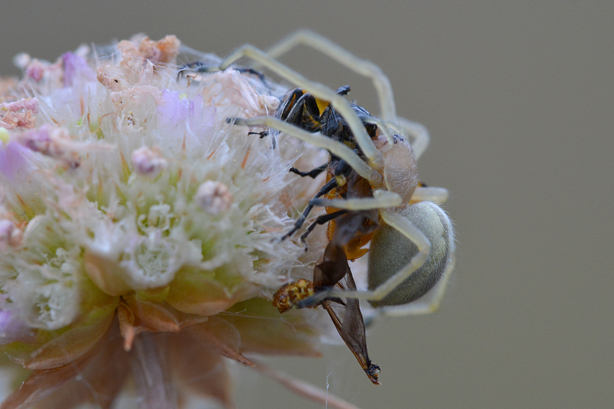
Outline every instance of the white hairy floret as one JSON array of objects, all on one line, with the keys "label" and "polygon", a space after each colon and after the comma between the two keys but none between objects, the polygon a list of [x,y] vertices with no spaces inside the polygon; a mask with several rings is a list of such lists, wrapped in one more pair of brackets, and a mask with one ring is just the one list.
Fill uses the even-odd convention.
[{"label": "white hairy floret", "polygon": [[[304,205],[315,182],[288,177],[288,170],[299,157],[309,159],[318,152],[290,138],[280,138],[275,149],[267,139],[248,136],[247,128],[226,123],[228,117],[250,118],[274,113],[285,90],[233,69],[212,74],[181,75],[178,59],[220,62],[216,56],[192,53],[182,54],[175,38],[167,48],[153,46],[146,49],[135,40],[120,42],[117,47],[65,54],[55,65],[20,56],[25,74],[14,104],[6,107],[0,142],[0,182],[4,189],[0,219],[0,288],[13,314],[29,327],[50,330],[62,328],[87,312],[91,288],[114,297],[137,291],[171,288],[186,274],[196,274],[229,300],[242,300],[258,294],[269,295],[292,270],[307,270],[304,264],[316,260],[322,249],[316,247],[306,255],[302,245],[272,240],[291,228],[296,209]],[[170,299],[166,301],[180,310],[187,307]]]}]

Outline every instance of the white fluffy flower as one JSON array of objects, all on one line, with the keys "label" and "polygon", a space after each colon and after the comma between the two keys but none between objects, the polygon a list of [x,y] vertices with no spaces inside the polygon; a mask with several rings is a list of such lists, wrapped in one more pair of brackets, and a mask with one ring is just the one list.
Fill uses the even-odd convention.
[{"label": "white fluffy flower", "polygon": [[[296,213],[319,187],[311,178],[292,178],[287,171],[298,161],[322,160],[322,153],[290,137],[280,137],[274,149],[269,141],[249,136],[246,128],[226,123],[227,117],[252,117],[274,114],[286,89],[269,81],[265,85],[258,77],[231,69],[211,74],[182,74],[178,58],[185,62],[200,60],[218,64],[219,58],[182,49],[173,35],[156,42],[142,36],[91,52],[86,46],[51,63],[21,55],[18,59],[25,77],[17,84],[0,79],[0,178],[0,344],[11,360],[36,371],[30,380],[43,388],[56,388],[55,377],[72,378],[59,372],[79,369],[82,377],[99,362],[104,364],[91,372],[121,383],[126,369],[117,368],[113,375],[107,373],[109,351],[116,351],[114,365],[126,365],[130,360],[122,354],[147,337],[138,333],[173,332],[168,354],[176,349],[175,370],[197,364],[200,371],[218,371],[222,355],[253,366],[241,353],[250,351],[268,354],[314,354],[319,334],[313,328],[317,311],[298,311],[281,319],[268,298],[291,274],[307,276],[323,249],[322,242],[305,252],[302,244],[276,240],[292,227]],[[10,398],[12,407],[38,393],[35,389],[22,388]],[[212,385],[214,397],[229,406],[228,387]],[[207,345],[207,350],[192,353],[194,345]],[[132,367],[136,385],[143,374]]]}]

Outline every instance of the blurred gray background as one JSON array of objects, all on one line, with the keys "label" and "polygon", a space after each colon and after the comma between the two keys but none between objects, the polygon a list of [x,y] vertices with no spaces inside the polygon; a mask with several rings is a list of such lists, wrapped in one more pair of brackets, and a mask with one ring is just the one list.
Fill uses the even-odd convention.
[{"label": "blurred gray background", "polygon": [[[434,315],[378,321],[369,334],[369,354],[382,368],[382,387],[371,386],[345,346],[330,348],[324,360],[276,359],[270,363],[343,397],[363,408],[614,408],[614,310],[613,231],[614,73],[614,2],[401,2],[284,2],[180,1],[131,4],[123,1],[4,1],[0,9],[0,74],[18,74],[11,61],[18,51],[51,60],[84,42],[106,43],[145,31],[153,40],[174,33],[190,48],[226,55],[245,41],[265,49],[298,27],[310,27],[360,56],[376,62],[391,79],[400,115],[422,123],[431,131],[432,143],[419,163],[421,181],[450,189],[450,198],[445,207],[457,225],[457,268],[440,311]],[[352,97],[375,113],[377,105],[369,82],[318,54],[303,47],[282,60],[308,77],[334,87],[352,84]],[[237,383],[238,408],[319,408],[244,368]]]}]

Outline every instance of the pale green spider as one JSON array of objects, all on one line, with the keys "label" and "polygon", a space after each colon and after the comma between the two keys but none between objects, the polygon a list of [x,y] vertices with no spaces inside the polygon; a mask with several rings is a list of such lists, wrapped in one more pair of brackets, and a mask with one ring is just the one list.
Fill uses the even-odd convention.
[{"label": "pale green spider", "polygon": [[[438,309],[454,264],[454,235],[451,221],[439,205],[447,199],[446,189],[417,186],[416,160],[425,150],[429,141],[428,133],[423,126],[397,116],[390,82],[376,65],[357,57],[325,38],[311,31],[301,30],[291,35],[273,47],[266,53],[250,45],[242,45],[217,67],[209,68],[208,72],[226,69],[242,57],[247,57],[318,99],[328,102],[347,123],[366,161],[346,145],[321,134],[308,132],[287,122],[271,116],[235,120],[235,125],[269,127],[326,150],[347,163],[361,177],[368,181],[373,190],[373,197],[348,199],[313,199],[309,204],[353,211],[372,209],[378,209],[380,223],[371,242],[368,275],[369,290],[351,291],[331,288],[318,292],[298,305],[302,307],[315,305],[331,296],[369,300],[374,307],[386,307],[382,310],[389,315],[416,314],[430,313]],[[320,51],[360,74],[372,79],[379,96],[381,118],[359,116],[345,98],[326,86],[309,80],[274,59],[299,45],[306,45]],[[367,123],[375,124],[381,132],[375,144],[364,128]],[[403,137],[393,137],[393,133]]]}]

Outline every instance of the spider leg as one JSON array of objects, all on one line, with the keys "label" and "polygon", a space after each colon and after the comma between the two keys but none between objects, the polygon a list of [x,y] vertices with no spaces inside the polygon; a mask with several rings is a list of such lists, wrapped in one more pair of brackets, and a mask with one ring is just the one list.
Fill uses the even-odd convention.
[{"label": "spider leg", "polygon": [[[227,123],[234,123],[235,125],[252,126],[266,126],[286,133],[314,146],[328,150],[332,154],[342,159],[363,178],[367,179],[372,186],[379,186],[383,185],[383,179],[380,173],[370,167],[351,149],[345,145],[328,137],[323,136],[317,133],[313,134],[273,117],[266,116],[247,119],[237,118],[226,118]],[[365,129],[363,125],[362,129]]]},{"label": "spider leg", "polygon": [[365,123],[369,123],[378,126],[386,138],[388,142],[391,146],[394,142],[394,138],[392,134],[386,125],[386,123],[382,120],[375,117],[369,116],[360,116],[361,120]]},{"label": "spider leg", "polygon": [[364,60],[356,56],[324,37],[312,31],[303,29],[295,32],[291,34],[267,50],[267,54],[273,58],[277,58],[300,45],[306,45],[324,54],[357,73],[366,77],[371,78],[378,94],[380,103],[381,117],[387,121],[396,121],[396,110],[392,88],[389,80],[379,67],[370,61]]},{"label": "spider leg", "polygon": [[455,267],[455,257],[453,254],[442,276],[439,280],[437,284],[426,296],[419,299],[406,305],[396,306],[381,307],[377,309],[378,315],[385,316],[391,316],[422,315],[434,313],[439,309],[449,282],[449,279]]},{"label": "spider leg", "polygon": [[[216,68],[219,70],[224,70],[241,58],[248,57],[290,82],[310,93],[316,98],[329,102],[341,116],[345,119],[362,151],[368,160],[370,165],[377,169],[383,168],[383,161],[382,154],[378,151],[368,135],[362,122],[347,100],[342,96],[322,84],[308,80],[306,78],[282,64],[262,51],[250,45],[243,45],[233,53]],[[208,71],[215,71],[215,67]]]},{"label": "spider leg", "polygon": [[411,198],[410,203],[425,201],[429,201],[439,205],[444,203],[448,198],[448,193],[447,189],[438,187],[417,187],[414,192]]},{"label": "spider leg", "polygon": [[273,58],[277,58],[300,45],[309,46],[324,54],[355,72],[371,79],[378,94],[380,107],[380,116],[384,121],[395,123],[406,132],[400,133],[411,137],[412,145],[417,160],[422,155],[428,146],[430,138],[428,132],[425,127],[419,124],[397,116],[393,93],[390,81],[377,65],[369,61],[359,58],[328,39],[310,30],[302,29],[291,34],[267,50],[267,54]]},{"label": "spider leg", "polygon": [[[308,307],[334,297],[344,298],[354,298],[368,300],[376,306],[395,305],[393,304],[383,304],[385,298],[389,295],[403,283],[404,285],[402,297],[408,303],[420,298],[436,286],[446,271],[448,275],[452,272],[447,269],[454,249],[452,227],[447,215],[434,204],[423,201],[423,205],[418,204],[413,206],[430,209],[430,213],[420,213],[427,219],[421,221],[422,230],[413,222],[399,213],[388,210],[380,210],[380,216],[386,225],[397,231],[415,245],[416,250],[410,260],[402,267],[370,291],[349,291],[334,289],[328,289],[317,293],[298,304],[299,308]],[[433,256],[430,260],[432,244],[427,235],[431,235],[438,242],[433,252]],[[414,277],[409,286],[404,283],[409,277]],[[371,264],[369,270],[369,282],[373,273]],[[445,237],[436,238],[432,235],[442,233]],[[374,251],[372,242],[371,254]],[[370,254],[370,262],[374,255]],[[391,264],[385,260],[383,264]],[[384,244],[395,245],[390,242]],[[404,303],[398,301],[396,305]]]},{"label": "spider leg", "polygon": [[373,198],[361,198],[339,199],[323,199],[313,198],[309,203],[314,206],[322,206],[355,211],[377,209],[382,209],[400,206],[402,203],[402,198],[396,193],[385,190],[373,190]]}]

